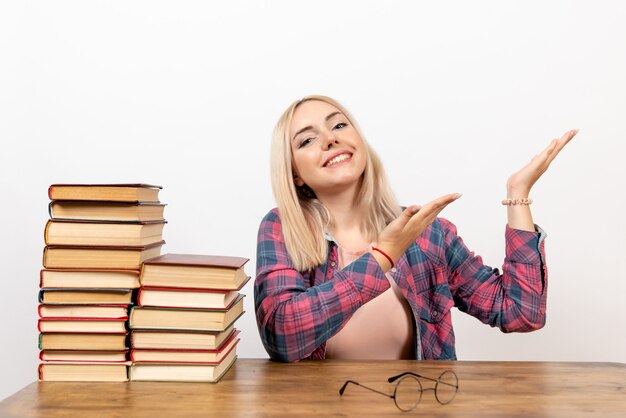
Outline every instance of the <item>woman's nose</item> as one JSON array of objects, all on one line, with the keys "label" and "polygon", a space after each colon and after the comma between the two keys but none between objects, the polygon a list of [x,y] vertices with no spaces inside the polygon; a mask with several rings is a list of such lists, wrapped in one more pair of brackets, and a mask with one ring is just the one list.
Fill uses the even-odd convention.
[{"label": "woman's nose", "polygon": [[325,147],[326,150],[331,149],[334,145],[339,143],[337,139],[334,134],[331,133],[326,136],[326,139],[324,143]]}]

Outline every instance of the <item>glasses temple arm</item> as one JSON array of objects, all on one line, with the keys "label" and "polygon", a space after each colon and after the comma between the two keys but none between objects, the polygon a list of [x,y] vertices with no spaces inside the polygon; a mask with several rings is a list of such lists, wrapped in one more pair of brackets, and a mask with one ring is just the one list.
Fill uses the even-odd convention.
[{"label": "glasses temple arm", "polygon": [[352,383],[359,386],[369,390],[373,392],[377,393],[386,397],[393,398],[393,396],[366,386],[352,380],[349,380],[344,383],[344,385],[340,388],[339,393],[342,396],[344,392],[349,383]]}]

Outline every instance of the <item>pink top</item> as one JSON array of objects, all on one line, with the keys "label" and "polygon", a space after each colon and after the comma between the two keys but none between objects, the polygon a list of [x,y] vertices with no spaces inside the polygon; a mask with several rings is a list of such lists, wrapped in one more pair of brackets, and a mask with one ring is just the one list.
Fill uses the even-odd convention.
[{"label": "pink top", "polygon": [[[413,314],[407,301],[391,276],[386,274],[391,287],[358,309],[340,331],[328,340],[326,344],[326,359],[415,359],[415,355]],[[350,252],[338,246],[338,255],[339,267],[343,268],[350,264],[365,253],[371,250],[371,245],[368,249],[358,252]]]}]

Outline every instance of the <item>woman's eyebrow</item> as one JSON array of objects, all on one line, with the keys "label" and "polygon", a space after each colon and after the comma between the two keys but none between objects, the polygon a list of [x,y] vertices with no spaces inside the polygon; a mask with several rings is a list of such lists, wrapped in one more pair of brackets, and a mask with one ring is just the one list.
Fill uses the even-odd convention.
[{"label": "woman's eyebrow", "polygon": [[[292,139],[292,141],[300,134],[308,130],[310,130],[314,128],[310,125],[309,125],[297,131],[294,135]],[[337,115],[341,115],[342,113],[338,111],[335,111],[326,116],[324,120],[327,121]]]}]

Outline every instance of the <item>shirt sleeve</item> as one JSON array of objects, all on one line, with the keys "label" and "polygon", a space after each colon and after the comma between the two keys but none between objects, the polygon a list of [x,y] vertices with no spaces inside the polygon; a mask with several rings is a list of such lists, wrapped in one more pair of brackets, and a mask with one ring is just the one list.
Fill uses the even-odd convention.
[{"label": "shirt sleeve", "polygon": [[545,263],[545,247],[544,243],[545,233],[536,226],[537,232],[524,231],[510,228],[507,224],[505,234],[506,254],[501,273],[496,269],[484,265],[480,257],[469,251],[457,233],[456,228],[451,222],[440,218],[444,232],[446,262],[449,269],[449,284],[456,306],[462,311],[469,313],[483,322],[500,329],[504,332],[529,332],[545,326],[547,290],[547,269]]},{"label": "shirt sleeve", "polygon": [[316,277],[320,284],[315,284],[313,271],[320,272],[319,268],[303,274],[295,269],[287,251],[277,210],[275,209],[264,218],[259,229],[257,243],[257,266],[254,293],[256,316],[261,338],[266,350],[272,359],[279,361],[295,361],[309,357],[313,351],[324,343],[342,327],[359,307],[389,288],[389,283],[375,258],[369,252],[342,270],[334,268],[328,281],[324,281],[322,277]]}]

